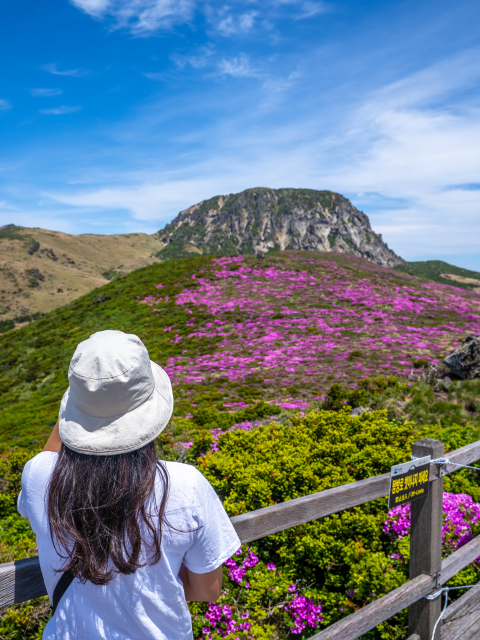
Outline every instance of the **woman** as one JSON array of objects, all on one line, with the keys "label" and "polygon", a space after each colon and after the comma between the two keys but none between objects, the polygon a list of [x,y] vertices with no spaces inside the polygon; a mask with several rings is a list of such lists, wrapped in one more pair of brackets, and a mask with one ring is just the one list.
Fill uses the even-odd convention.
[{"label": "woman", "polygon": [[150,360],[146,348],[138,337],[118,331],[101,331],[78,345],[69,367],[69,387],[62,399],[58,421],[43,451],[26,464],[22,477],[22,490],[18,500],[19,513],[28,519],[36,535],[41,568],[48,594],[56,609],[44,632],[43,640],[184,640],[193,637],[187,600],[213,601],[220,596],[222,581],[222,563],[239,548],[240,542],[215,492],[203,476],[193,466],[157,460],[154,441],[167,425],[173,410],[172,388],[167,373]]}]

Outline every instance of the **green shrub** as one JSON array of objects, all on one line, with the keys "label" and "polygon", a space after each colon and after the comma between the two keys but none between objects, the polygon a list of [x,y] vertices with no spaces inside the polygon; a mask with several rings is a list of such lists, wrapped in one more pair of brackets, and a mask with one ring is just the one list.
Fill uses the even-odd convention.
[{"label": "green shrub", "polygon": [[[348,409],[337,412],[329,411],[313,412],[302,418],[293,416],[291,424],[272,423],[249,430],[227,431],[218,438],[219,452],[210,452],[211,435],[198,434],[194,440],[197,450],[201,445],[207,453],[198,459],[198,466],[218,492],[229,515],[236,515],[386,472],[393,464],[409,458],[412,442],[421,435],[410,422],[401,423],[388,421],[386,411],[378,411],[351,418]],[[392,563],[389,557],[392,544],[381,531],[388,510],[386,498],[272,535],[251,545],[262,561],[275,563],[286,574],[311,586],[310,591],[323,608],[324,624],[329,624],[400,585],[408,579],[405,567],[389,571]],[[401,615],[394,624],[404,624]]]},{"label": "green shrub", "polygon": [[[206,452],[195,461],[221,497],[229,515],[236,515],[312,493],[387,472],[393,464],[409,459],[413,440],[426,436],[442,439],[448,451],[480,438],[478,428],[463,429],[457,426],[416,428],[412,422],[388,420],[386,411],[375,411],[351,418],[348,407],[337,411],[312,412],[302,418],[294,415],[288,423],[273,422],[247,430],[228,430],[217,437],[218,452],[211,451],[213,437],[209,430],[195,435],[193,450]],[[382,532],[388,509],[385,498],[269,536],[250,545],[263,563],[273,562],[282,576],[288,576],[291,581],[310,586],[307,595],[322,606],[323,625],[330,624],[387,593],[408,580],[408,564],[392,560],[391,555],[398,552],[398,546]],[[402,612],[365,636],[365,640],[396,640],[406,637],[406,612]],[[467,493],[480,502],[480,491],[475,477],[466,469],[445,479],[445,491]],[[266,630],[270,623],[252,612],[255,606],[260,608],[264,597],[254,575],[249,581],[254,590],[258,588],[258,601],[250,602],[250,620]],[[222,602],[233,606],[238,598],[236,585],[228,580]],[[452,584],[480,577],[478,567],[470,566],[458,575]],[[288,633],[287,622],[276,620],[276,635],[282,638]],[[403,555],[408,559],[408,538],[403,541]],[[262,632],[257,631],[255,637],[263,638]],[[306,637],[315,631],[305,629]]]},{"label": "green shrub", "polygon": [[424,368],[429,366],[429,361],[426,359],[418,359],[413,361],[413,367],[418,368]]}]

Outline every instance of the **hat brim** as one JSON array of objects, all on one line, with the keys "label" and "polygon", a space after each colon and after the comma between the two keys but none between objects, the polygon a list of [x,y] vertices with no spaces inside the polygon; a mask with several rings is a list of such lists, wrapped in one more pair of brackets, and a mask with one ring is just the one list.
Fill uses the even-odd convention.
[{"label": "hat brim", "polygon": [[68,388],[62,399],[59,416],[59,429],[61,441],[68,447],[79,453],[102,456],[117,455],[134,451],[146,445],[158,437],[168,424],[173,411],[173,394],[170,379],[163,369],[155,363],[151,362],[152,370],[155,386],[150,396],[142,405],[131,411],[120,415],[109,417],[97,417],[89,415],[79,410],[72,402]]}]

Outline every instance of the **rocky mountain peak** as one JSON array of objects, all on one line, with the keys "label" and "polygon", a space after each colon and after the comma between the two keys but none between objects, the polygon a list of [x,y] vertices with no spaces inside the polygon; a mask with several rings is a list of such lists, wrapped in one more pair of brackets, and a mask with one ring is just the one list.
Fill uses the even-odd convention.
[{"label": "rocky mountain peak", "polygon": [[379,265],[393,267],[404,263],[403,259],[390,250],[380,235],[373,232],[367,215],[355,208],[348,199],[337,193],[307,189],[272,189],[259,187],[250,189],[237,194],[220,195],[194,205],[179,213],[175,219],[155,235],[163,245],[157,256],[163,260],[185,257],[190,254],[223,254],[234,255],[258,253],[262,254],[272,250],[311,250],[346,253],[365,258]]}]

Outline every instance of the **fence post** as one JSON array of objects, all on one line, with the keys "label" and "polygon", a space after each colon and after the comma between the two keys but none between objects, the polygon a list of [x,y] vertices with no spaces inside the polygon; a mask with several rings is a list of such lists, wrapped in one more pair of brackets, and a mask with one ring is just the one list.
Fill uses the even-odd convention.
[{"label": "fence post", "polygon": [[[441,571],[442,553],[443,490],[443,477],[431,482],[428,497],[411,502],[411,533],[410,566],[410,580],[421,574],[434,575]],[[421,640],[431,640],[434,626],[441,612],[441,596],[432,601],[422,598],[409,607],[409,634],[417,634]],[[413,443],[412,452],[414,456],[419,457],[430,455],[433,460],[444,456],[444,444],[440,441],[428,438],[423,438]],[[434,640],[440,640],[440,628],[437,628]]]}]

